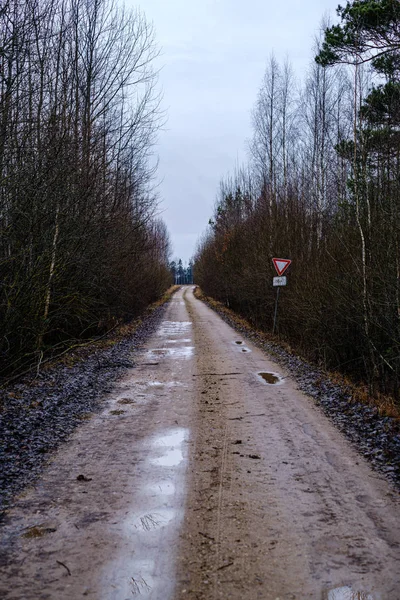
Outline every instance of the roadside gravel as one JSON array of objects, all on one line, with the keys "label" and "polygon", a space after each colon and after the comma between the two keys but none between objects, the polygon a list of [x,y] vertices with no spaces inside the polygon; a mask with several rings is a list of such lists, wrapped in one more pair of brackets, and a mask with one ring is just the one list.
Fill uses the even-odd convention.
[{"label": "roadside gravel", "polygon": [[145,316],[135,332],[110,347],[97,348],[83,359],[79,359],[72,365],[57,363],[44,369],[36,376],[26,377],[0,390],[0,515],[11,501],[13,496],[38,477],[50,453],[75,430],[74,429],[93,413],[100,411],[104,403],[104,394],[110,391],[113,383],[126,369],[133,366],[135,353],[155,330],[163,317],[166,303]]},{"label": "roadside gravel", "polygon": [[241,325],[223,310],[208,302],[202,297],[202,301],[219,314],[221,318],[243,336],[249,339],[256,345],[269,354],[280,364],[288,370],[292,379],[297,383],[299,389],[314,399],[314,401],[356,447],[361,454],[365,456],[375,469],[386,476],[396,487],[400,489],[400,424],[398,420],[390,417],[380,416],[377,408],[353,400],[349,390],[333,382],[327,373],[297,356],[287,351],[275,343],[267,342],[255,331]]}]

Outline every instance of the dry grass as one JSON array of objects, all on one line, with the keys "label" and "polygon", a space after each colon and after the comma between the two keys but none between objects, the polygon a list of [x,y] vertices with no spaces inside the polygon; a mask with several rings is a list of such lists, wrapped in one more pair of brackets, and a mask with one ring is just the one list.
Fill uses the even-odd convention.
[{"label": "dry grass", "polygon": [[328,375],[330,379],[341,387],[346,388],[351,396],[351,401],[368,405],[377,408],[379,415],[394,418],[400,421],[400,408],[393,397],[385,395],[379,392],[375,392],[372,396],[370,393],[367,385],[352,382],[348,377],[336,372],[329,372]]},{"label": "dry grass", "polygon": [[[345,389],[347,393],[351,396],[350,402],[357,402],[377,408],[378,412],[381,416],[386,416],[400,420],[400,408],[394,398],[380,393],[370,394],[367,385],[353,382],[349,378],[338,372],[326,372],[326,376],[334,383]],[[271,334],[259,330],[253,327],[250,322],[232,310],[228,308],[222,303],[212,298],[205,295],[199,287],[196,287],[194,294],[197,299],[204,301],[217,312],[225,315],[245,334],[251,337],[255,335],[262,342],[277,344],[288,353],[298,357],[299,353],[288,344]],[[271,356],[277,356],[272,350]],[[309,362],[304,357],[300,357],[307,362]]]}]

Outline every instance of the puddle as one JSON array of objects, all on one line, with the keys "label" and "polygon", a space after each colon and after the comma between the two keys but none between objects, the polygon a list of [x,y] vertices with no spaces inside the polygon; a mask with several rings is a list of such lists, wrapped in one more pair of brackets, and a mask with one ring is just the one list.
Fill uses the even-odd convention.
[{"label": "puddle", "polygon": [[136,520],[133,526],[136,530],[148,532],[164,527],[170,523],[176,516],[176,510],[172,509],[165,508],[167,509],[159,509],[155,512],[142,515]]},{"label": "puddle", "polygon": [[133,562],[133,575],[130,580],[130,592],[132,596],[153,596],[157,589],[157,580],[155,576],[156,566],[154,560],[150,559],[138,559]]},{"label": "puddle", "polygon": [[163,382],[156,381],[152,381],[144,384],[138,382],[138,385],[151,387],[154,388],[161,388],[168,387],[166,388],[178,387],[182,387],[185,385],[182,383],[177,381]]},{"label": "puddle", "polygon": [[152,497],[163,496],[171,496],[175,494],[175,486],[173,482],[169,481],[160,481],[156,483],[149,485],[147,489],[149,493]]},{"label": "puddle", "polygon": [[190,346],[184,346],[186,347],[176,348],[172,348],[168,350],[169,355],[173,358],[177,358],[188,359],[193,355],[194,347]]},{"label": "puddle", "polygon": [[[141,442],[142,449],[149,457],[146,468],[143,472],[138,472],[137,491],[135,503],[124,519],[122,526],[117,523],[115,535],[120,532],[120,550],[105,570],[99,600],[125,600],[132,597],[141,597],[153,600],[171,600],[174,596],[175,583],[173,575],[175,558],[172,550],[177,543],[179,529],[183,519],[183,494],[185,469],[180,465],[185,463],[186,456],[182,446],[189,436],[189,429],[175,427],[162,430]],[[160,474],[160,466],[169,468]],[[152,381],[156,385],[162,382]]]},{"label": "puddle", "polygon": [[113,583],[110,587],[110,580],[106,579],[105,586],[107,590],[107,595],[101,595],[102,600],[118,600],[135,597],[160,598],[162,590],[160,584],[155,575],[156,571],[156,567],[154,559],[150,558],[148,559],[139,559],[131,561],[127,564],[117,560],[110,567],[111,580]]},{"label": "puddle", "polygon": [[161,348],[152,349],[147,352],[148,359],[151,360],[157,357],[168,357],[176,359],[189,359],[193,355],[194,347],[192,346],[183,346],[178,348],[175,347],[171,348]]},{"label": "puddle", "polygon": [[323,596],[324,600],[375,600],[373,596],[369,593],[364,591],[359,590],[355,590],[350,586],[342,586],[327,591]]},{"label": "puddle", "polygon": [[186,439],[187,435],[187,430],[182,428],[178,429],[172,431],[166,435],[160,436],[156,439],[155,444],[157,446],[173,446],[180,445]]},{"label": "puddle", "polygon": [[187,437],[187,429],[176,429],[165,435],[158,437],[154,443],[154,447],[165,447],[165,451],[161,456],[151,459],[151,463],[159,466],[170,467],[178,466],[183,460],[183,453],[181,447],[182,444]]},{"label": "puddle", "polygon": [[266,383],[270,385],[274,385],[277,384],[282,383],[282,380],[280,376],[275,373],[269,372],[259,372],[258,374],[264,381]]},{"label": "puddle", "polygon": [[192,323],[189,321],[164,321],[161,325],[157,333],[161,336],[166,337],[181,335],[188,332],[190,328]]},{"label": "puddle", "polygon": [[239,350],[240,348],[243,353],[249,353],[252,351],[246,346],[245,346],[243,341],[239,340],[236,341],[235,341],[232,343],[236,346],[239,346]]},{"label": "puddle", "polygon": [[179,449],[170,449],[161,457],[150,460],[153,464],[166,467],[174,467],[179,465],[183,460],[183,452]]}]

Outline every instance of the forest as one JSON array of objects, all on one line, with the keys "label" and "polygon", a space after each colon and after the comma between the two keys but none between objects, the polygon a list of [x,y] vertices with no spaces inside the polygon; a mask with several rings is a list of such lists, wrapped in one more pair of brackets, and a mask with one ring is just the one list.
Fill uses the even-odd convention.
[{"label": "forest", "polygon": [[200,241],[195,258],[195,280],[206,294],[222,302],[251,321],[254,326],[266,332],[272,331],[276,289],[272,287],[273,257],[292,259],[292,264],[287,273],[287,285],[280,290],[277,335],[299,352],[326,369],[344,374],[357,382],[367,383],[371,394],[387,394],[399,399],[400,343],[400,3],[395,0],[357,0],[337,9],[337,24],[324,23],[322,36],[316,40],[311,65],[304,81],[297,82],[289,61],[281,64],[271,55],[252,112],[253,135],[249,143],[249,163],[222,180],[208,229]]},{"label": "forest", "polygon": [[89,338],[103,333],[122,320],[129,320],[162,294],[172,281],[168,263],[170,244],[166,227],[157,215],[157,196],[153,182],[157,164],[153,151],[157,133],[164,119],[160,104],[155,63],[158,51],[153,29],[140,10],[125,10],[109,0],[4,0],[0,9],[0,379],[20,372],[32,365],[39,365],[43,358],[69,346],[76,340]]}]

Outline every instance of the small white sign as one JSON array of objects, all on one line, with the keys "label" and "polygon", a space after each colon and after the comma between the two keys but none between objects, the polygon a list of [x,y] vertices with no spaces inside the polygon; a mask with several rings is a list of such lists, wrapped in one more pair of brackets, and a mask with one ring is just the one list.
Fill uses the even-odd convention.
[{"label": "small white sign", "polygon": [[273,280],[273,286],[286,286],[287,284],[287,280],[286,276],[283,276],[279,277],[274,277]]}]

